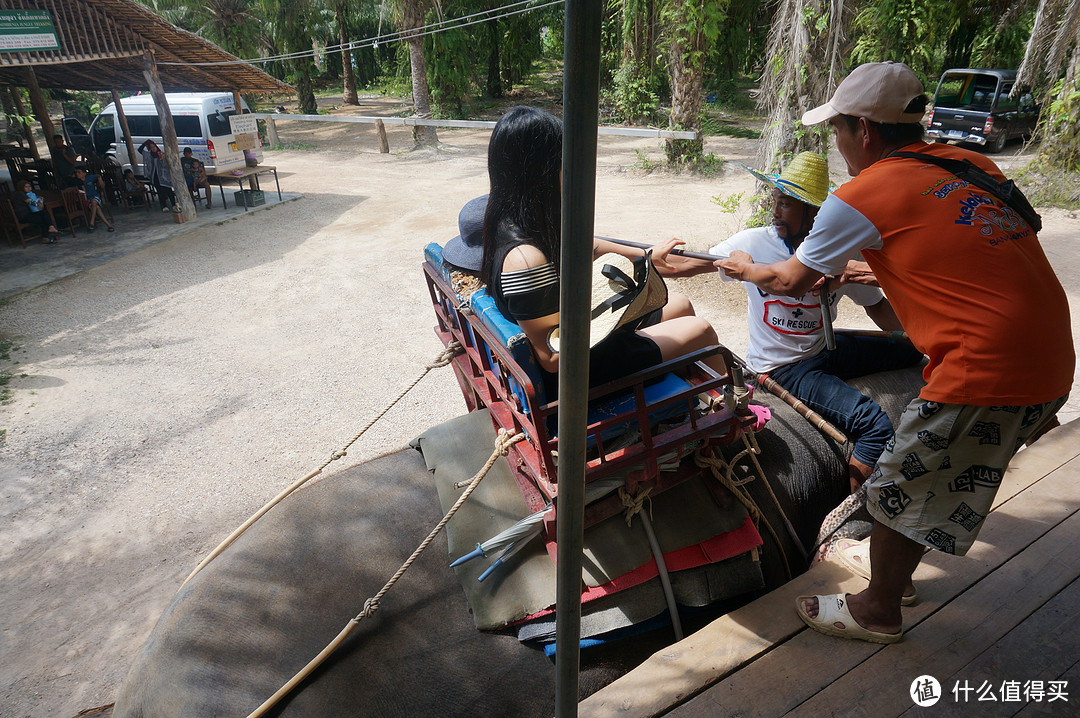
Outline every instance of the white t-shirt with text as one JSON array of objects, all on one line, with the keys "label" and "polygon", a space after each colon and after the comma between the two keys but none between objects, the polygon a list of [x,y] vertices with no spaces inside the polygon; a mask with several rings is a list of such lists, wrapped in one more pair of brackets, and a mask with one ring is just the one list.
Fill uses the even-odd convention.
[{"label": "white t-shirt with text", "polygon": [[[749,339],[746,360],[751,369],[758,373],[765,373],[782,366],[814,356],[825,348],[820,295],[809,292],[797,298],[769,294],[752,283],[742,282],[748,294],[748,325]],[[748,252],[756,263],[766,264],[788,260],[793,253],[772,226],[743,230],[710,249],[711,254],[727,255],[736,250]],[[832,319],[836,317],[836,305],[841,296],[848,296],[859,306],[871,306],[883,300],[883,293],[876,287],[848,284],[837,287],[831,291],[829,301]]]}]

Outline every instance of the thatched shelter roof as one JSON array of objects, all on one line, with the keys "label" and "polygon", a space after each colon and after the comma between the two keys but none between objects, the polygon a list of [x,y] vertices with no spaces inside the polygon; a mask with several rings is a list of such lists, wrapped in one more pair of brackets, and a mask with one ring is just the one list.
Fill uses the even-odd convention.
[{"label": "thatched shelter roof", "polygon": [[25,66],[32,66],[40,87],[102,91],[135,91],[147,89],[147,82],[143,74],[143,54],[153,52],[164,89],[169,92],[198,91],[293,92],[293,88],[247,63],[201,66],[191,64],[236,61],[236,57],[198,36],[174,26],[132,0],[0,0],[5,10],[45,10],[51,14],[60,46],[59,50],[0,52],[0,83],[18,86],[26,86]]}]

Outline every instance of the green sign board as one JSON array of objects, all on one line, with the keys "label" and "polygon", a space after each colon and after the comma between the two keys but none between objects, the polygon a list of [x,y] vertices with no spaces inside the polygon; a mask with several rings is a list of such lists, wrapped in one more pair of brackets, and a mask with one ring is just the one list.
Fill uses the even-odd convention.
[{"label": "green sign board", "polygon": [[54,25],[48,11],[34,10],[5,10],[0,10],[0,52],[21,52],[43,50],[60,50]]}]

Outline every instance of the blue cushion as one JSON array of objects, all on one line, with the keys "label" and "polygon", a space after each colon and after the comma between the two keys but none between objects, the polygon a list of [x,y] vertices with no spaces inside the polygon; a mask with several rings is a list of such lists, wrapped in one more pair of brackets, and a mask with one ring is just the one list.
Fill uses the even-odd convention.
[{"label": "blue cushion", "polygon": [[[589,424],[635,410],[635,401],[632,389],[598,402],[590,404],[587,419]],[[670,372],[647,384],[644,389],[645,404],[652,404],[691,388],[691,384],[678,376]],[[688,403],[681,401],[649,412],[650,424],[684,415],[688,409]],[[607,441],[636,427],[636,422],[632,421],[605,429],[600,435],[603,440]],[[594,436],[589,436],[589,445],[594,444]]]}]

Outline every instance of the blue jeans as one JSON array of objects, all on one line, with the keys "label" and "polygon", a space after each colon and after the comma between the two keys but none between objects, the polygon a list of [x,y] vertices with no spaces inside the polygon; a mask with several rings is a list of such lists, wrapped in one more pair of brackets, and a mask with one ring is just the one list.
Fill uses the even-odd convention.
[{"label": "blue jeans", "polygon": [[886,338],[836,335],[836,350],[824,350],[812,357],[777,368],[768,374],[780,385],[843,432],[854,442],[853,457],[871,467],[875,465],[887,442],[893,436],[893,427],[888,417],[877,403],[846,383],[847,379],[874,373],[912,366],[923,358],[907,341]]}]

